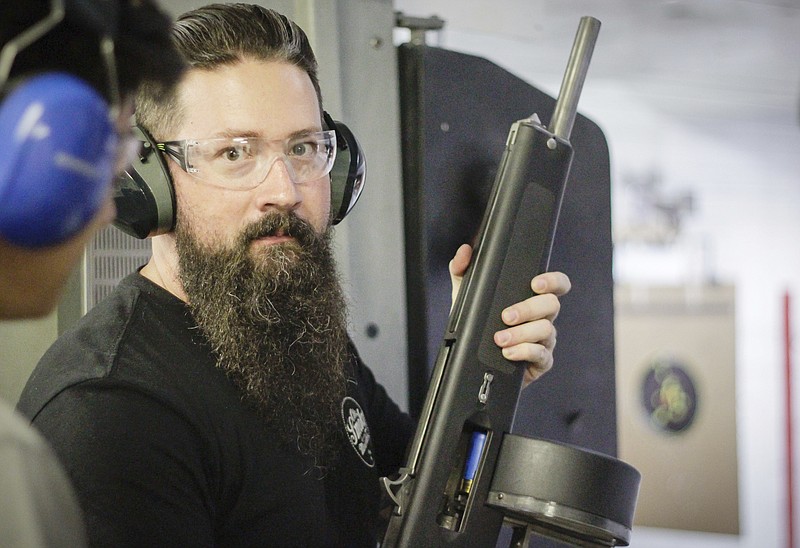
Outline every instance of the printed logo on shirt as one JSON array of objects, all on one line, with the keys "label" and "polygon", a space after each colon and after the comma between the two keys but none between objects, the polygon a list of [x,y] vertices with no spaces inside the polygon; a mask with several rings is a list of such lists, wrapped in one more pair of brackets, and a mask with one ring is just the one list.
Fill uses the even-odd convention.
[{"label": "printed logo on shirt", "polygon": [[370,467],[374,467],[375,462],[371,446],[371,439],[369,427],[367,423],[365,414],[357,401],[350,397],[345,397],[342,403],[342,416],[344,427],[351,445],[364,463]]}]

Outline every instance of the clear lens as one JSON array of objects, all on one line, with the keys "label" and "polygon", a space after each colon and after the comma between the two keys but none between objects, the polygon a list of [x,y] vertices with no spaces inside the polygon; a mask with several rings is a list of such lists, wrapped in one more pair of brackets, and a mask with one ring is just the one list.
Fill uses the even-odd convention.
[{"label": "clear lens", "polygon": [[186,172],[208,183],[223,187],[244,190],[254,188],[262,183],[277,160],[283,161],[294,183],[299,184],[320,179],[330,172],[336,156],[335,131],[329,130],[283,140],[272,140],[248,137],[193,140],[165,143],[160,147],[178,160]]}]

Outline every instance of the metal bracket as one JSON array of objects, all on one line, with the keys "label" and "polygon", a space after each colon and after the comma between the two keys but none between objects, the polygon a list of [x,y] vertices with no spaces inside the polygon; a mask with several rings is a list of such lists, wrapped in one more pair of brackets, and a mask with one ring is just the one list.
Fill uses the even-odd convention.
[{"label": "metal bracket", "polygon": [[433,30],[442,30],[446,21],[435,15],[427,18],[408,16],[399,11],[395,13],[395,26],[399,28],[408,28],[411,32],[410,44],[419,45],[425,45],[425,32]]},{"label": "metal bracket", "polygon": [[404,506],[403,502],[405,498],[403,491],[405,484],[409,482],[413,477],[402,469],[401,468],[399,477],[393,480],[387,477],[379,478],[385,490],[390,498],[396,506],[394,513],[399,516],[403,515]]}]

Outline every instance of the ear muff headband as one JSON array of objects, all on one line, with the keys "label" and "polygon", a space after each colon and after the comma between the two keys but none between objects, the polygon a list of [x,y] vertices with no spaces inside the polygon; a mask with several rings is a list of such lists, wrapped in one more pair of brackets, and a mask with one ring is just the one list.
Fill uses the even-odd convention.
[{"label": "ear muff headband", "polygon": [[[140,153],[126,172],[115,179],[113,192],[118,215],[113,224],[125,233],[141,239],[169,232],[174,228],[176,205],[173,185],[164,153],[157,149],[155,140],[142,127],[134,126],[135,134],[143,144]],[[337,156],[331,172],[331,224],[337,224],[350,212],[360,197],[364,184],[366,172],[365,157],[354,135],[343,123],[334,121],[327,113],[323,113],[326,127],[335,130],[337,139]]]},{"label": "ear muff headband", "polygon": [[93,218],[103,203],[113,172],[117,138],[108,115],[108,104],[92,87],[77,77],[64,73],[47,73],[26,79],[16,86],[0,106],[0,237],[18,246],[39,247],[58,244],[77,233]]}]

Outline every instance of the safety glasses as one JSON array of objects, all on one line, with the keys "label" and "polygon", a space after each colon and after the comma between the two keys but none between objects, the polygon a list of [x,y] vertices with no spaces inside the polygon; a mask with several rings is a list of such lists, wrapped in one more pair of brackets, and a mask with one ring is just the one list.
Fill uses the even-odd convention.
[{"label": "safety glasses", "polygon": [[327,130],[276,140],[253,137],[194,139],[157,143],[157,147],[175,160],[185,172],[207,183],[228,189],[247,190],[259,186],[267,176],[277,160],[282,161],[295,185],[318,180],[330,173],[336,157],[336,140],[335,131]]}]

